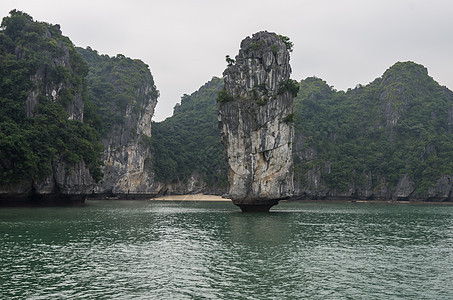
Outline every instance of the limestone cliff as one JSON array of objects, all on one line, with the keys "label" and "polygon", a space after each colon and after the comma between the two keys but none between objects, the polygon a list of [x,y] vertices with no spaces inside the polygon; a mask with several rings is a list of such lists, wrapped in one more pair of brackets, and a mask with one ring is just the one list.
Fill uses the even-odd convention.
[{"label": "limestone cliff", "polygon": [[101,141],[104,147],[103,156],[103,178],[94,190],[95,193],[132,194],[151,194],[155,193],[154,175],[151,169],[151,158],[149,140],[151,136],[151,121],[159,94],[148,66],[140,60],[127,58],[123,54],[112,57],[105,55],[100,55],[89,47],[86,49],[78,48],[79,52],[89,64],[90,68],[87,79],[89,99],[94,103],[98,112],[101,116]]},{"label": "limestone cliff", "polygon": [[104,163],[103,171],[104,175],[102,183],[96,187],[95,191],[100,193],[111,192],[115,194],[124,194],[128,193],[139,194],[155,193],[153,185],[154,177],[149,165],[150,149],[145,140],[151,137],[151,117],[153,116],[155,107],[157,103],[157,98],[153,96],[155,89],[155,85],[151,84],[149,78],[143,78],[149,82],[144,82],[143,89],[137,89],[135,94],[137,98],[142,98],[144,101],[135,101],[128,105],[125,112],[123,124],[113,127],[102,140],[104,147],[103,157]]},{"label": "limestone cliff", "polygon": [[128,58],[120,54],[115,57],[100,55],[90,48],[77,50],[69,39],[63,36],[59,26],[35,21],[28,14],[14,10],[10,16],[3,19],[0,30],[0,75],[3,83],[0,87],[0,100],[2,108],[0,112],[0,200],[42,200],[82,199],[93,192],[123,194],[139,194],[154,193],[154,175],[151,169],[150,149],[151,121],[157,101],[158,93],[148,66],[139,60]]},{"label": "limestone cliff", "polygon": [[[52,56],[49,63],[41,65],[35,73],[29,77],[33,83],[34,89],[29,92],[26,102],[26,109],[27,117],[34,117],[36,105],[40,104],[40,99],[49,99],[54,102],[58,102],[62,104],[68,114],[68,119],[84,122],[84,103],[82,97],[83,87],[80,83],[69,81],[49,80],[54,70],[64,70],[72,73],[76,72],[70,62],[78,54],[74,51],[70,54],[69,47],[60,43],[59,46],[62,56]],[[66,195],[82,195],[90,192],[94,186],[95,182],[92,177],[84,161],[82,160],[72,164],[60,157],[54,159],[52,163],[52,174],[42,179],[34,180],[32,185],[33,193],[41,195],[61,194]],[[52,34],[47,30],[44,34],[48,39],[52,38]],[[68,95],[68,91],[73,93]]]},{"label": "limestone cliff", "polygon": [[225,156],[228,166],[229,190],[228,195],[242,210],[267,210],[281,199],[290,197],[293,193],[293,170],[292,145],[294,132],[293,125],[293,96],[298,92],[293,90],[292,82],[289,78],[291,71],[289,50],[291,46],[286,38],[273,33],[265,32],[259,32],[242,40],[240,50],[235,61],[228,59],[229,65],[224,72],[225,89],[219,93],[218,119],[221,130],[221,138],[225,151]]},{"label": "limestone cliff", "polygon": [[2,99],[2,106],[0,130],[1,134],[0,191],[0,199],[28,199],[42,200],[64,198],[78,198],[91,191],[95,184],[92,173],[98,170],[97,149],[98,141],[84,122],[84,87],[83,80],[87,72],[87,66],[75,49],[72,43],[67,37],[63,36],[59,26],[35,21],[28,14],[13,10],[8,17],[3,18],[0,43],[2,78],[4,83],[0,88]]}]

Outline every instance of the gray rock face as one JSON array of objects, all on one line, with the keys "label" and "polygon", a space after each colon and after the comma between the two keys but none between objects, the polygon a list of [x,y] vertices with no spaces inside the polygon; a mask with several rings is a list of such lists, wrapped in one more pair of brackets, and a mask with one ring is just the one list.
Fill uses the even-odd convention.
[{"label": "gray rock face", "polygon": [[451,201],[452,197],[453,183],[453,176],[449,175],[445,175],[436,182],[435,186],[429,189],[428,192],[429,196],[428,200],[435,201]]},{"label": "gray rock face", "polygon": [[[66,163],[61,156],[55,158],[52,162],[52,173],[47,177],[36,180],[26,180],[12,185],[0,186],[0,199],[13,199],[27,200],[32,199],[47,200],[55,198],[58,202],[60,197],[70,200],[73,198],[81,198],[93,190],[95,183],[88,168],[83,160],[72,164]],[[59,68],[73,74],[78,73],[71,64],[71,54],[68,46],[59,41],[55,43],[61,52],[57,55],[50,56],[48,62],[39,66],[34,74],[30,75],[29,79],[33,84],[33,89],[29,91],[25,104],[25,109],[27,117],[34,117],[34,110],[43,98],[47,101],[65,103],[64,107],[68,115],[68,119],[83,122],[84,103],[82,97],[83,87],[81,83],[67,82],[63,82],[49,79],[52,70]],[[61,92],[70,90],[72,93],[70,98],[63,102]],[[24,51],[18,47],[16,50],[16,56],[20,58],[24,56]],[[47,28],[42,34],[50,39],[52,35]],[[46,55],[43,52],[38,55]],[[60,29],[57,34],[61,34]]]},{"label": "gray rock face", "polygon": [[[113,128],[106,137],[101,140],[104,146],[104,168],[103,166],[104,177],[102,183],[96,187],[95,192],[102,193],[110,192],[116,194],[125,194],[129,193],[138,194],[151,194],[155,193],[154,175],[152,172],[147,160],[150,156],[149,146],[145,145],[144,139],[151,137],[151,120],[158,99],[154,97],[155,86],[149,82],[152,81],[144,79],[147,83],[141,88],[137,90],[135,95],[137,99],[145,99],[142,101],[133,101],[126,109],[125,121],[123,125]],[[150,73],[146,75],[151,77]]]},{"label": "gray rock face", "polygon": [[[69,120],[77,120],[83,122],[84,103],[82,97],[82,87],[74,83],[68,82],[63,83],[50,80],[46,80],[50,69],[57,67],[63,68],[72,72],[76,72],[72,69],[70,61],[71,60],[69,48],[58,41],[58,46],[61,50],[62,54],[61,56],[55,56],[50,59],[49,64],[40,66],[34,75],[30,76],[30,80],[34,83],[35,88],[30,91],[26,100],[26,111],[27,117],[33,117],[34,115],[33,111],[36,105],[39,104],[38,96],[40,95],[45,96],[56,102],[60,101],[60,93],[65,89],[75,91],[71,100],[66,105],[65,109],[69,116]],[[51,34],[47,28],[43,35],[51,38]],[[17,53],[18,57],[22,56],[22,53]]]},{"label": "gray rock face", "polygon": [[53,174],[48,177],[41,180],[33,182],[33,188],[35,189],[35,193],[39,195],[59,194],[68,195],[84,195],[89,193],[93,190],[95,183],[91,176],[91,175],[83,160],[82,160],[69,166],[62,158],[54,161],[52,165],[53,169]]},{"label": "gray rock face", "polygon": [[[36,105],[39,103],[38,96],[43,94],[52,101],[61,103],[60,92],[65,89],[71,89],[75,90],[72,99],[66,104],[65,109],[68,114],[68,119],[73,120],[77,120],[83,122],[84,103],[82,97],[82,87],[70,82],[68,83],[62,83],[46,80],[49,68],[62,67],[72,72],[76,72],[71,68],[69,48],[59,42],[58,46],[62,49],[62,56],[56,56],[51,59],[50,66],[42,65],[30,78],[36,88],[29,92],[26,102],[26,112],[28,117],[33,117],[33,111]],[[71,196],[88,194],[93,190],[95,183],[90,173],[88,168],[83,160],[69,166],[61,157],[52,162],[52,174],[49,176],[38,181],[33,181],[31,186],[34,194],[43,197],[49,197],[49,195],[62,195]],[[44,33],[49,36],[51,35],[49,31]]]},{"label": "gray rock face", "polygon": [[273,205],[277,204],[279,200],[292,196],[294,188],[293,183],[293,170],[292,147],[294,131],[293,124],[291,119],[293,111],[293,95],[285,86],[289,79],[291,68],[289,64],[289,52],[282,38],[274,33],[260,32],[241,41],[241,48],[234,64],[230,64],[223,74],[225,83],[226,99],[220,102],[218,112],[219,125],[221,129],[221,138],[225,151],[225,156],[229,169],[228,173],[230,187],[228,196],[233,202],[244,210],[267,210]]}]

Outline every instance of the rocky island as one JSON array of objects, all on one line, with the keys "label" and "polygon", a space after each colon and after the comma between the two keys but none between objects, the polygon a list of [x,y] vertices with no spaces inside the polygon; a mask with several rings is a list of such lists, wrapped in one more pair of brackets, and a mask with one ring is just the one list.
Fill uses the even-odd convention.
[{"label": "rocky island", "polygon": [[88,195],[120,195],[149,196],[155,193],[154,175],[151,169],[150,139],[151,135],[151,120],[159,94],[148,66],[138,59],[132,59],[119,54],[114,57],[99,54],[89,47],[85,49],[75,47],[69,38],[63,35],[60,26],[36,21],[28,14],[14,10],[2,22],[0,45],[0,74],[5,83],[0,86],[2,110],[0,114],[0,204],[32,203],[37,204],[55,204],[83,202]]},{"label": "rocky island", "polygon": [[244,211],[267,211],[280,200],[292,196],[294,188],[293,181],[293,170],[292,145],[294,133],[293,118],[293,97],[298,93],[298,86],[290,79],[291,69],[289,62],[292,44],[287,37],[267,32],[258,32],[251,37],[247,37],[242,41],[239,53],[234,60],[227,56],[228,67],[224,72],[224,89],[218,94],[218,119],[221,130],[221,139],[224,146],[226,161],[228,165],[229,190],[227,196]]},{"label": "rocky island", "polygon": [[88,47],[78,48],[62,33],[60,26],[37,21],[24,12],[14,10],[2,20],[0,31],[0,105],[0,205],[83,203],[87,197],[114,199],[152,198],[157,195],[205,194],[226,195],[244,210],[265,211],[282,199],[289,197],[293,200],[425,201],[448,202],[453,201],[453,92],[433,79],[425,66],[412,62],[397,62],[382,75],[366,85],[358,85],[345,91],[337,90],[319,77],[309,77],[298,82],[290,79],[289,54],[293,46],[287,37],[267,32],[260,32],[243,40],[239,53],[234,59],[227,57],[228,66],[222,78],[213,78],[190,95],[183,94],[172,116],[161,122],[153,122],[152,117],[159,94],[149,67],[143,61],[122,55],[108,56]]}]

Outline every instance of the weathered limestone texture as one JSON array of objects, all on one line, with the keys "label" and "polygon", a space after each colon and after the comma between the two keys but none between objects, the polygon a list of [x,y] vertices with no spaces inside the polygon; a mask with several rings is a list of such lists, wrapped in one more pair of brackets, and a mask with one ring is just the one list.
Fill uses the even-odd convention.
[{"label": "weathered limestone texture", "polygon": [[102,142],[104,146],[104,165],[103,169],[104,175],[103,181],[96,187],[95,192],[100,193],[125,194],[151,194],[155,193],[154,175],[148,161],[151,154],[148,146],[145,145],[144,138],[151,138],[151,119],[154,113],[155,106],[157,105],[156,88],[152,82],[151,74],[149,72],[143,79],[143,87],[136,91],[136,100],[127,106],[123,124],[113,127],[107,136],[103,137]]},{"label": "weathered limestone texture", "polygon": [[[35,108],[38,104],[48,102],[58,102],[64,106],[70,120],[84,121],[83,83],[79,82],[57,80],[51,76],[57,70],[63,70],[72,76],[86,76],[80,68],[75,68],[76,55],[71,44],[65,44],[58,40],[62,33],[58,25],[54,25],[54,31],[50,31],[52,24],[42,31],[42,39],[47,39],[50,44],[55,43],[55,52],[49,54],[48,49],[28,50],[40,57],[49,57],[46,62],[41,63],[29,78],[34,87],[29,91],[25,103],[25,110],[27,117],[35,118]],[[57,154],[52,163],[52,170],[49,176],[34,180],[26,179],[16,184],[0,186],[0,203],[23,201],[50,202],[61,203],[65,200],[74,201],[82,201],[85,194],[91,192],[95,184],[88,167],[83,160],[70,164],[65,161],[61,154]],[[26,58],[28,54],[23,47],[17,47],[16,54],[17,59]],[[63,100],[64,91],[71,91],[66,93],[66,99]]]},{"label": "weathered limestone texture", "polygon": [[293,181],[293,170],[292,147],[294,131],[292,118],[293,114],[293,94],[288,87],[291,70],[289,62],[290,57],[288,48],[283,37],[274,33],[264,32],[259,32],[250,37],[245,38],[241,43],[241,48],[235,62],[229,59],[229,65],[224,73],[225,90],[219,93],[219,101],[218,118],[221,131],[221,138],[225,151],[225,158],[228,164],[229,190],[227,197],[231,198],[234,204],[240,206],[243,211],[267,211],[280,200],[292,196],[294,188]]}]

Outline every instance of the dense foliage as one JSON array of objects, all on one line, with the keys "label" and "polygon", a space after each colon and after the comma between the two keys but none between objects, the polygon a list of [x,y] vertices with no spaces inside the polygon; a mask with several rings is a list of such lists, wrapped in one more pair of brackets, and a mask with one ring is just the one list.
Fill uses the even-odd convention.
[{"label": "dense foliage", "polygon": [[[411,62],[394,64],[384,75],[366,86],[359,86],[346,92],[337,92],[320,79],[311,77],[301,81],[299,96],[295,99],[296,129],[296,136],[302,137],[294,155],[296,180],[305,183],[305,173],[310,169],[317,169],[321,171],[321,177],[328,186],[343,192],[351,186],[362,188],[370,184],[373,189],[382,184],[394,189],[400,179],[406,175],[414,181],[417,193],[423,194],[443,175],[453,174],[453,136],[448,114],[453,104],[452,92],[438,85],[427,73],[424,67]],[[304,153],[316,153],[314,158]]]},{"label": "dense foliage", "polygon": [[[76,51],[70,40],[62,35],[59,26],[35,21],[27,14],[13,9],[8,17],[3,18],[0,31],[0,163],[0,184],[19,182],[23,180],[40,179],[51,174],[53,161],[62,159],[70,164],[84,159],[95,179],[99,180],[102,175],[99,168],[101,146],[98,141],[99,137],[93,128],[79,121],[68,119],[68,113],[64,110],[76,97],[84,94],[84,79],[88,70],[87,65]],[[31,117],[26,115],[26,99],[33,90],[37,94],[38,102]],[[47,90],[49,86],[59,86],[58,94],[54,96],[48,94]]]},{"label": "dense foliage", "polygon": [[94,104],[91,108],[90,115],[100,116],[100,120],[94,124],[104,137],[108,132],[112,132],[112,128],[123,125],[128,106],[132,106],[132,113],[138,114],[140,109],[143,109],[145,99],[143,91],[137,92],[150,83],[150,97],[156,100],[159,95],[154,83],[153,78],[150,73],[148,65],[137,59],[132,59],[120,54],[114,57],[110,57],[107,55],[99,55],[97,51],[87,47],[86,49],[80,48],[76,48],[89,65],[89,72],[87,77],[88,93],[89,100]]},{"label": "dense foliage", "polygon": [[159,123],[153,123],[152,140],[154,168],[157,180],[168,183],[185,182],[193,173],[198,173],[209,187],[223,187],[227,185],[226,167],[223,157],[223,147],[220,141],[220,131],[217,126],[217,106],[216,102],[217,94],[223,87],[223,80],[218,78],[213,79],[191,95],[184,95],[181,100],[181,104],[176,106],[173,116]]}]

